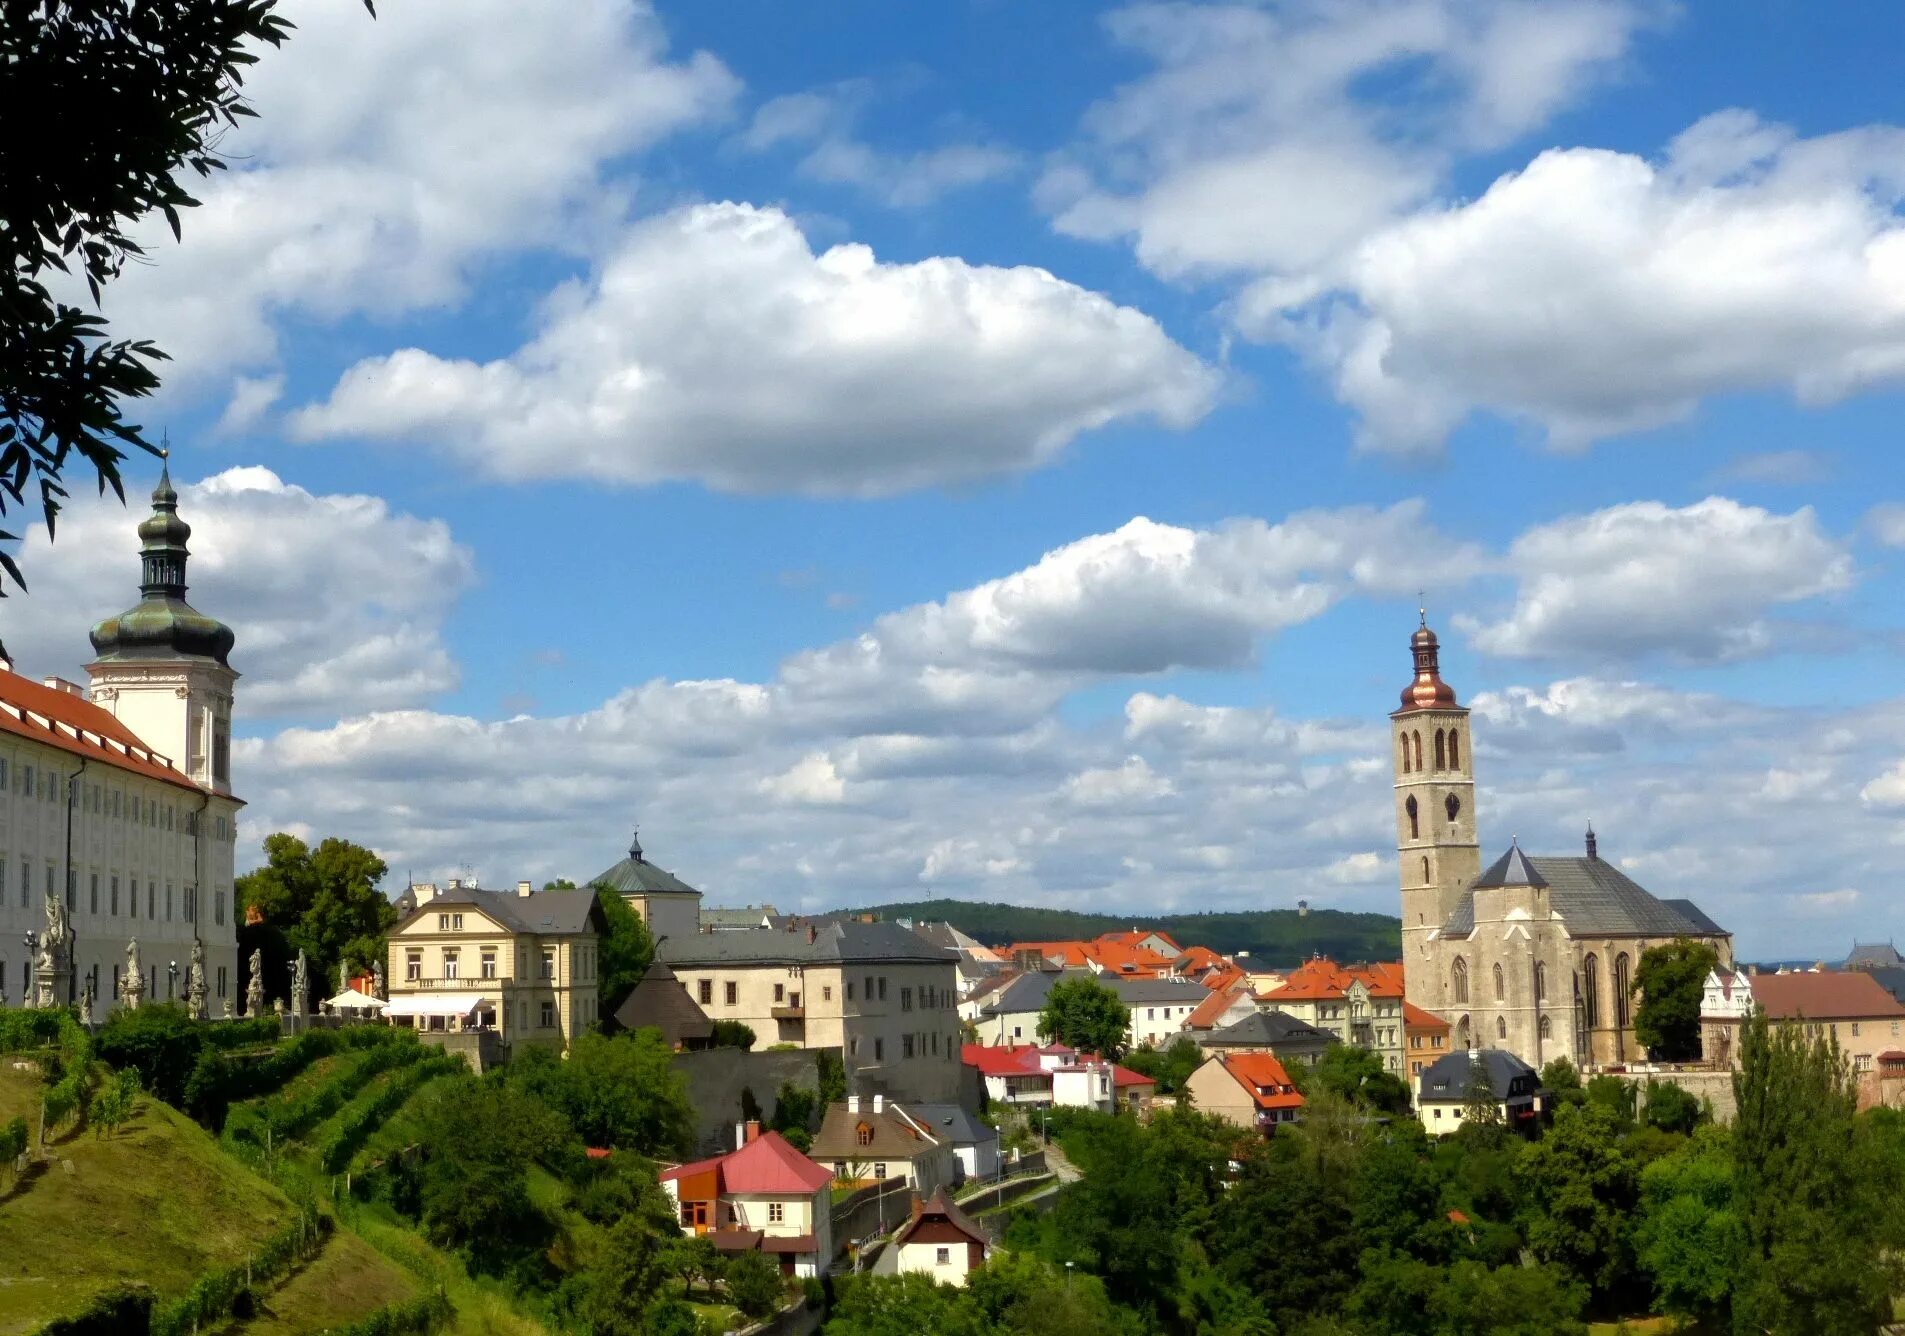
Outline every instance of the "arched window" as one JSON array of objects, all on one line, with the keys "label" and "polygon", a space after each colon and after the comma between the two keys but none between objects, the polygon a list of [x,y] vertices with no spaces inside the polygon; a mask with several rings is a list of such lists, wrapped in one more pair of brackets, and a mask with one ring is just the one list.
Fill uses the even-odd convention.
[{"label": "arched window", "polygon": [[1505,980],[1502,966],[1498,963],[1493,966],[1492,972],[1495,1001],[1505,1001]]},{"label": "arched window", "polygon": [[1445,810],[1448,822],[1454,823],[1457,819],[1461,805],[1456,795],[1450,793],[1445,799]]},{"label": "arched window", "polygon": [[1614,966],[1613,985],[1615,994],[1614,1007],[1617,1028],[1624,1029],[1629,1025],[1630,1005],[1630,972],[1629,957],[1625,952],[1617,956]]},{"label": "arched window", "polygon": [[1447,768],[1444,730],[1438,729],[1435,734],[1434,745],[1434,752],[1435,768],[1438,772]]},{"label": "arched window", "polygon": [[1417,800],[1414,795],[1409,795],[1405,803],[1405,809],[1409,822],[1409,833],[1412,840],[1419,838],[1419,812]]},{"label": "arched window", "polygon": [[1507,1039],[1507,1029],[1504,1017],[1497,1017],[1497,1033],[1498,1039],[1503,1040]]},{"label": "arched window", "polygon": [[1458,730],[1450,729],[1448,735],[1448,768],[1452,770],[1459,770],[1461,766],[1459,751]]},{"label": "arched window", "polygon": [[1469,1000],[1468,973],[1465,959],[1458,955],[1451,965],[1451,994],[1453,1002],[1457,1004],[1466,1004]]},{"label": "arched window", "polygon": [[1599,1029],[1602,1023],[1599,1005],[1599,995],[1600,987],[1598,958],[1591,953],[1583,960],[1583,1001],[1589,1029]]},{"label": "arched window", "polygon": [[1535,1000],[1538,1006],[1545,1002],[1547,994],[1547,980],[1545,962],[1536,962],[1534,976]]},{"label": "arched window", "polygon": [[1469,1015],[1465,1014],[1460,1017],[1455,1029],[1455,1048],[1464,1050],[1472,1047],[1471,1028]]},{"label": "arched window", "polygon": [[1409,739],[1405,733],[1399,740],[1400,750],[1401,772],[1407,774],[1412,772]]},{"label": "arched window", "polygon": [[1551,1039],[1551,1024],[1549,1016],[1544,1014],[1540,1016],[1538,1024],[1538,1033],[1541,1040],[1545,1041]]},{"label": "arched window", "polygon": [[1421,734],[1419,730],[1414,730],[1412,734],[1414,768],[1419,771],[1423,768],[1424,757]]}]

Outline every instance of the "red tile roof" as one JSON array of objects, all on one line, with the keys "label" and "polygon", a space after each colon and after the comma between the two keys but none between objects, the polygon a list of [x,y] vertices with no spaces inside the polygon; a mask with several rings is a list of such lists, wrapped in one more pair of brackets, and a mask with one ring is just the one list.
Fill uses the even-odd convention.
[{"label": "red tile roof", "polygon": [[1305,1098],[1297,1091],[1281,1062],[1271,1054],[1251,1053],[1225,1056],[1219,1059],[1226,1071],[1248,1091],[1260,1109],[1302,1108]]},{"label": "red tile roof", "polygon": [[1095,941],[1100,944],[1118,944],[1130,947],[1136,947],[1146,939],[1154,937],[1166,943],[1176,952],[1182,954],[1184,949],[1168,934],[1151,930],[1136,929],[1126,932],[1113,932],[1101,934]]},{"label": "red tile roof", "polygon": [[1405,1000],[1403,1010],[1405,1030],[1447,1031],[1451,1029],[1449,1022],[1412,1003]]},{"label": "red tile roof", "polygon": [[1352,983],[1360,980],[1372,996],[1401,999],[1404,991],[1401,965],[1391,962],[1343,967],[1323,957],[1305,962],[1287,975],[1283,985],[1262,995],[1265,999],[1275,1001],[1301,1001],[1334,1000],[1345,996]]},{"label": "red tile roof", "polygon": [[1793,1019],[1802,1015],[1809,1020],[1859,1019],[1870,1017],[1905,1017],[1905,1007],[1869,973],[1823,971],[1752,975],[1749,979],[1754,999],[1774,1020]]},{"label": "red tile roof", "polygon": [[717,1172],[721,1193],[808,1195],[831,1183],[833,1174],[803,1154],[776,1131],[768,1131],[734,1152],[666,1170],[657,1176],[660,1182],[677,1180],[713,1169]]},{"label": "red tile roof", "polygon": [[1154,1079],[1120,1065],[1113,1064],[1114,1085],[1121,1088],[1145,1085],[1156,1086]]},{"label": "red tile roof", "polygon": [[962,1045],[961,1056],[963,1064],[976,1068],[983,1076],[1021,1074],[1038,1071],[1040,1049],[1034,1045],[1004,1046],[988,1046],[968,1043]]},{"label": "red tile roof", "polygon": [[1154,977],[1170,970],[1176,957],[1161,955],[1119,939],[1131,934],[1109,934],[1095,941],[1031,941],[1014,943],[1005,949],[1008,955],[1031,951],[1045,959],[1058,961],[1068,969],[1095,965],[1107,972],[1125,977]]},{"label": "red tile roof", "polygon": [[1247,988],[1237,990],[1215,991],[1192,1011],[1186,1021],[1186,1029],[1207,1029],[1214,1028],[1223,1015],[1234,1005],[1240,996],[1247,996]]},{"label": "red tile roof", "polygon": [[10,670],[0,669],[0,731],[53,746],[68,753],[199,793],[205,791],[172,764],[172,760],[153,751],[113,715],[83,696],[38,683]]}]

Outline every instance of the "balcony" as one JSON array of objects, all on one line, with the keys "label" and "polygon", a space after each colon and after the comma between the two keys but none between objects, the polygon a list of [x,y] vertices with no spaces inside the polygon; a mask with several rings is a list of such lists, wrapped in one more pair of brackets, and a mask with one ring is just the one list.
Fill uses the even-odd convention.
[{"label": "balcony", "polygon": [[777,1021],[805,1022],[805,1010],[803,1005],[796,1001],[786,1005],[775,1005],[770,1010],[770,1016]]},{"label": "balcony", "polygon": [[392,986],[393,991],[402,992],[431,991],[470,992],[481,993],[494,991],[507,984],[516,981],[495,977],[486,978],[479,976],[470,977],[461,976],[455,977],[405,978],[395,981]]}]

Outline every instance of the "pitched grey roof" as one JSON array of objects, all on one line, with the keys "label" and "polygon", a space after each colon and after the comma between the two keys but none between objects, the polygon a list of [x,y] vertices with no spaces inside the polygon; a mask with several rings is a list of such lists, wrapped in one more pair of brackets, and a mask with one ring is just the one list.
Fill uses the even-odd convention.
[{"label": "pitched grey roof", "polygon": [[1475,888],[1516,887],[1544,887],[1549,884],[1533,866],[1515,842],[1512,846],[1484,871],[1472,884]]},{"label": "pitched grey roof", "polygon": [[592,879],[591,884],[605,886],[624,896],[645,893],[670,893],[700,896],[701,892],[660,867],[646,861],[638,841],[633,841],[628,856]]},{"label": "pitched grey roof", "polygon": [[711,1020],[666,965],[656,960],[614,1014],[614,1018],[623,1028],[631,1030],[647,1027],[657,1028],[671,1047],[710,1038],[714,1029]]},{"label": "pitched grey roof", "polygon": [[982,1015],[1029,1012],[1039,1010],[1043,1007],[1052,988],[1061,980],[1097,977],[1085,970],[1065,971],[1030,971],[1018,975],[994,995],[980,1010]]},{"label": "pitched grey roof", "polygon": [[[1528,868],[1548,888],[1550,905],[1562,918],[1571,936],[1707,937],[1726,934],[1703,913],[1676,907],[1686,902],[1661,901],[1602,858],[1574,857],[1527,857]],[[1523,885],[1527,882],[1486,883],[1487,874],[1471,884],[1441,930],[1444,937],[1467,937],[1474,929],[1473,891],[1486,885]]]},{"label": "pitched grey roof", "polygon": [[[1421,1072],[1420,1096],[1421,1100],[1458,1101],[1467,1099],[1478,1071],[1486,1079],[1497,1100],[1506,1099],[1513,1093],[1532,1093],[1540,1082],[1535,1069],[1511,1053],[1498,1049],[1484,1049],[1472,1053],[1463,1049],[1446,1055]],[[1512,1089],[1518,1078],[1522,1080],[1522,1090]]]},{"label": "pitched grey roof", "polygon": [[956,1146],[971,1145],[999,1139],[999,1130],[989,1126],[957,1104],[934,1104],[903,1102],[904,1110],[916,1120],[932,1129],[935,1135],[949,1140]]},{"label": "pitched grey roof", "polygon": [[1881,966],[1868,968],[1864,971],[1896,998],[1901,1004],[1905,1004],[1905,967]]},{"label": "pitched grey roof", "polygon": [[1210,991],[1197,982],[1179,979],[1131,978],[1106,974],[1098,976],[1099,981],[1111,987],[1127,1005],[1187,1005],[1193,1008],[1210,998]]},{"label": "pitched grey roof", "polygon": [[538,891],[524,897],[513,891],[492,891],[469,887],[445,887],[419,906],[413,893],[407,890],[397,903],[405,918],[416,912],[429,913],[459,905],[467,905],[480,910],[513,931],[543,935],[573,934],[591,930],[602,932],[605,928],[594,890],[564,890]]},{"label": "pitched grey roof", "polygon": [[1891,943],[1856,944],[1844,963],[1844,969],[1866,969],[1905,966],[1905,960]]},{"label": "pitched grey roof", "polygon": [[1314,1043],[1326,1045],[1334,1040],[1332,1035],[1284,1013],[1278,1012],[1255,1012],[1198,1040],[1205,1047],[1268,1047]]},{"label": "pitched grey roof", "polygon": [[1679,913],[1707,935],[1718,936],[1730,935],[1700,909],[1694,902],[1688,899],[1663,899],[1662,903]]},{"label": "pitched grey roof", "polygon": [[815,926],[812,942],[805,924],[784,932],[768,929],[699,932],[691,937],[668,937],[658,945],[658,957],[673,965],[820,964],[899,961],[955,964],[956,954],[930,944],[911,931],[893,923],[844,921]]},{"label": "pitched grey roof", "polygon": [[704,926],[712,926],[718,929],[742,930],[761,927],[769,916],[777,912],[770,906],[733,908],[723,907],[702,907],[699,912],[699,922]]}]

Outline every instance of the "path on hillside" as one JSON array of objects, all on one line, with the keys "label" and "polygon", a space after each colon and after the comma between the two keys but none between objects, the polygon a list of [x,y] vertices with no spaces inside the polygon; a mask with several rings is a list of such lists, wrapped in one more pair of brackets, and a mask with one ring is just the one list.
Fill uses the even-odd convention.
[{"label": "path on hillside", "polygon": [[1044,1150],[1047,1166],[1056,1176],[1061,1187],[1076,1181],[1082,1177],[1082,1172],[1071,1163],[1055,1139],[1045,1145]]}]

